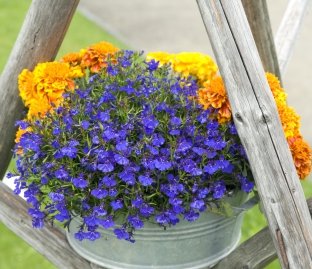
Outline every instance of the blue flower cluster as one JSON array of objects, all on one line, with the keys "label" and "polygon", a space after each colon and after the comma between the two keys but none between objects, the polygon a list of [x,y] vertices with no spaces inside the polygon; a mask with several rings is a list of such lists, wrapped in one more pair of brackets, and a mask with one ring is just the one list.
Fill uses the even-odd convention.
[{"label": "blue flower cluster", "polygon": [[[202,109],[196,101],[197,86],[196,81],[173,76],[170,66],[158,66],[158,61],[145,62],[140,60],[141,54],[130,51],[121,51],[116,54],[117,63],[108,62],[101,72],[75,81],[79,88],[65,94],[65,102],[52,113],[48,113],[45,118],[34,121],[21,121],[16,123],[24,130],[31,126],[31,131],[24,133],[15,148],[19,178],[16,182],[15,193],[19,193],[21,189],[26,188],[25,196],[33,208],[28,211],[33,219],[33,227],[42,228],[44,218],[55,219],[66,224],[78,214],[84,221],[75,237],[79,240],[88,239],[92,241],[101,237],[97,227],[111,228],[115,226],[114,233],[117,238],[133,242],[133,230],[142,228],[147,218],[164,227],[178,224],[181,216],[188,221],[195,221],[206,208],[239,188],[248,194],[255,185],[245,176],[248,169],[248,161],[233,124],[218,124],[211,111]],[[123,217],[122,226],[116,226],[116,219]]]}]

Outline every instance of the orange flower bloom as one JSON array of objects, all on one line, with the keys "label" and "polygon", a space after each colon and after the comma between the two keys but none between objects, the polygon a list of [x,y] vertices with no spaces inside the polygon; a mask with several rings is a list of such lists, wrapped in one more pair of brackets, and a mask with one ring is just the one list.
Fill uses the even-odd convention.
[{"label": "orange flower bloom", "polygon": [[18,79],[20,94],[25,103],[25,105],[29,107],[28,119],[32,119],[33,116],[37,117],[39,116],[43,117],[47,111],[52,109],[51,101],[52,103],[57,106],[62,102],[64,96],[62,96],[66,89],[73,90],[74,86],[73,78],[81,77],[84,75],[80,67],[81,66],[71,67],[69,63],[51,62],[39,63],[32,72],[26,69],[23,70]]},{"label": "orange flower bloom", "polygon": [[80,54],[81,56],[81,66],[82,68],[89,67],[92,73],[98,73],[101,68],[107,66],[106,61],[109,54],[111,58],[114,62],[113,55],[114,53],[119,51],[119,49],[114,46],[110,43],[106,42],[100,42],[98,43],[86,48],[85,50],[81,50]]},{"label": "orange flower bloom", "polygon": [[80,65],[82,58],[81,60],[81,55],[78,53],[71,53],[73,52],[69,53],[64,56],[60,59],[61,62],[68,63],[73,66],[75,66]]},{"label": "orange flower bloom", "polygon": [[34,75],[33,73],[26,69],[24,69],[21,73],[18,78],[18,88],[20,92],[20,95],[26,106],[28,106],[32,101],[33,100],[37,98],[36,91],[35,93]]},{"label": "orange flower bloom", "polygon": [[286,138],[290,137],[299,136],[300,134],[300,118],[293,108],[291,107],[286,106],[283,102],[278,102],[276,99],[277,108],[280,118],[284,132]]},{"label": "orange flower bloom", "polygon": [[200,88],[198,92],[198,100],[199,104],[203,105],[203,109],[212,108],[218,110],[217,115],[218,122],[221,123],[227,122],[231,120],[231,110],[224,85],[221,76],[216,76],[209,82],[204,83],[204,88]]},{"label": "orange flower bloom", "polygon": [[46,63],[39,63],[36,67],[34,71],[34,76],[35,90],[39,96],[41,98],[46,95],[50,101],[55,102],[57,99],[62,98],[62,94],[64,93],[65,89],[69,89],[74,90],[74,82],[71,80],[74,78],[81,77],[84,75],[79,66],[71,67],[68,63],[52,62],[48,62]]},{"label": "orange flower bloom", "polygon": [[[28,120],[32,120],[34,118],[40,118],[45,117],[47,111],[52,111],[53,107],[51,103],[47,97],[46,96],[42,96],[44,97],[38,99],[30,104],[27,116]],[[59,98],[56,100],[55,100],[53,104],[58,107],[61,103],[63,99]]]},{"label": "orange flower bloom", "polygon": [[284,91],[284,88],[282,88],[281,89],[280,82],[276,76],[270,73],[266,72],[266,77],[270,88],[274,97],[274,99],[280,103],[282,103],[285,105],[286,105],[286,101],[287,95]]},{"label": "orange flower bloom", "polygon": [[299,136],[295,137],[291,137],[287,139],[288,144],[292,155],[293,159],[298,175],[300,179],[305,179],[309,174],[311,170],[311,159],[312,161],[311,153],[311,149],[307,143],[303,140],[302,136]]}]

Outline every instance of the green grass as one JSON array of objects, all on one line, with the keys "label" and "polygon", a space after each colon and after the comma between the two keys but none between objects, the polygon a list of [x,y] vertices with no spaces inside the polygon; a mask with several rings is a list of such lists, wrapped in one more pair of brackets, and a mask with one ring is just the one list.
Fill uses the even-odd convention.
[{"label": "green grass", "polygon": [[[0,268],[7,269],[22,269],[26,268],[37,269],[53,269],[57,268],[0,222]],[[0,0],[0,21],[1,25],[0,30],[0,73],[1,73],[8,58],[31,2],[31,0]],[[71,25],[58,54],[57,59],[69,52],[78,52],[80,49],[103,40],[110,42],[121,48],[129,48],[117,40],[110,36],[98,27],[78,13],[76,13],[73,18]],[[259,231],[267,225],[266,219],[256,206],[246,213],[242,229],[242,242],[249,238]],[[303,186],[306,197],[312,196],[312,184],[310,179],[303,182]],[[267,269],[276,269],[280,268],[278,260],[268,266]],[[14,161],[11,161],[9,170],[14,169]]]}]

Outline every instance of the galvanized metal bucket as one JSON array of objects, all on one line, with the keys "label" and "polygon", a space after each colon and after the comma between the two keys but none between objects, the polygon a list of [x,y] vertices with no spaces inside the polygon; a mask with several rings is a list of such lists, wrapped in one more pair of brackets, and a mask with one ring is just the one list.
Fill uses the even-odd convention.
[{"label": "galvanized metal bucket", "polygon": [[[244,214],[244,209],[235,208],[235,217],[230,218],[226,218],[222,216],[208,211],[201,214],[200,218],[194,222],[190,222],[182,220],[175,226],[166,230],[154,224],[146,223],[144,227],[135,231],[135,244],[124,240],[118,240],[113,233],[112,229],[99,229],[102,235],[101,238],[93,242],[85,240],[81,242],[75,239],[74,235],[80,223],[80,219],[75,219],[71,222],[67,236],[69,243],[78,254],[95,264],[110,269],[165,269],[208,268],[229,254],[236,248],[241,236],[241,226]],[[245,202],[247,198],[247,193],[239,192],[227,200],[233,207],[238,207]]]}]

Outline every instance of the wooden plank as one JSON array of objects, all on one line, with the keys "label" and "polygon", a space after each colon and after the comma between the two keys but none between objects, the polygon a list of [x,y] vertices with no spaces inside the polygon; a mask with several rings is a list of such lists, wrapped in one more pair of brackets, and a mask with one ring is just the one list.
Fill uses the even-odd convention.
[{"label": "wooden plank", "polygon": [[[287,262],[290,268],[303,269],[312,268],[312,261],[311,257],[312,249],[312,223],[303,193],[283,131],[272,94],[268,86],[259,56],[240,0],[197,0],[198,5],[220,69],[227,91],[232,110],[234,120],[240,137],[248,156],[253,174],[265,212],[273,241],[283,268],[287,268]],[[286,254],[281,251],[277,236],[277,231],[281,232]],[[288,260],[283,260],[284,253]]]},{"label": "wooden plank", "polygon": [[271,26],[267,4],[266,0],[242,0],[242,2],[252,33],[255,42],[257,47],[264,70],[271,73],[275,74],[281,82],[281,78],[277,56],[275,47],[273,34]]},{"label": "wooden plank", "polygon": [[0,78],[0,178],[3,178],[12,155],[11,151],[14,145],[14,139],[16,131],[16,127],[14,127],[14,122],[23,118],[22,114],[24,107],[19,96],[18,87],[18,74],[25,68],[32,70],[38,62],[43,62],[50,61],[54,59],[62,42],[74,13],[80,0],[33,0],[31,4],[22,27],[5,67]]},{"label": "wooden plank", "polygon": [[308,12],[310,6],[312,2],[312,0],[291,0],[289,3],[287,8],[275,37],[275,43],[281,74],[283,75],[285,72],[290,59],[290,57],[294,49],[295,43],[299,35],[300,30],[303,22]]},{"label": "wooden plank", "polygon": [[59,268],[64,269],[92,269],[96,268],[100,269],[101,267],[96,267],[78,255],[71,247],[68,243],[66,238],[65,231],[56,225],[52,226],[46,220],[44,228],[40,229],[34,229],[32,226],[32,220],[28,213],[30,205],[20,197],[14,194],[10,188],[0,181],[0,209],[1,207],[0,221],[2,222],[10,229],[25,241]]}]

